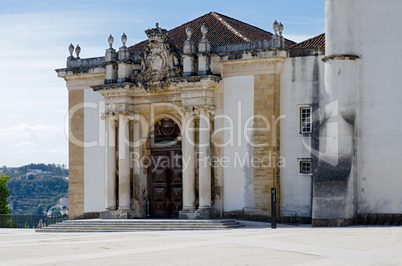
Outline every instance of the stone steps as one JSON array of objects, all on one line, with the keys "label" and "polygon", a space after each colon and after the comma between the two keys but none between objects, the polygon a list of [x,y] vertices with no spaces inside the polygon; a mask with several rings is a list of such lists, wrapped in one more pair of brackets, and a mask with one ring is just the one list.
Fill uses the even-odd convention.
[{"label": "stone steps", "polygon": [[36,232],[122,232],[145,231],[166,231],[189,230],[222,230],[243,227],[243,225],[234,220],[166,220],[144,219],[114,220],[89,219],[87,220],[70,220],[48,226],[42,229],[37,229]]}]

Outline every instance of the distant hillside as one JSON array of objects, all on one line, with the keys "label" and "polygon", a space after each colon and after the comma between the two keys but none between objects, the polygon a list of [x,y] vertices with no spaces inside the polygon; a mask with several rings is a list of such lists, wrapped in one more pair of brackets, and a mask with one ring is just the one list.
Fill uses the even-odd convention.
[{"label": "distant hillside", "polygon": [[6,174],[7,175],[12,179],[16,178],[20,178],[24,176],[29,172],[33,170],[38,170],[46,172],[44,173],[46,174],[41,174],[39,175],[48,176],[68,176],[68,169],[63,165],[57,164],[59,165],[53,164],[42,164],[44,163],[34,164],[33,163],[19,167],[10,167],[4,166],[0,168],[0,173]]},{"label": "distant hillside", "polygon": [[8,200],[12,205],[13,209],[9,214],[42,214],[56,204],[59,199],[68,195],[68,174],[68,170],[64,166],[52,164],[31,164],[20,167],[15,167],[9,168],[5,166],[1,168],[1,172],[11,177],[7,185],[7,186],[11,195]]}]

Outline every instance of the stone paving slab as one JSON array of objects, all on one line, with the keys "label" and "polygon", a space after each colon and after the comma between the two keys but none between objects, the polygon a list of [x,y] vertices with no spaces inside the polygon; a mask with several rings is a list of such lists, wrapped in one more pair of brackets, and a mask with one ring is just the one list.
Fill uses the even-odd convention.
[{"label": "stone paving slab", "polygon": [[278,224],[278,228],[274,230],[266,223],[247,222],[244,228],[230,230],[206,231],[173,231],[151,232],[107,233],[43,233],[39,234],[29,229],[0,229],[0,265],[296,265],[402,265],[402,227],[376,226],[367,227],[359,226],[336,228],[314,228],[305,225],[295,226]]}]

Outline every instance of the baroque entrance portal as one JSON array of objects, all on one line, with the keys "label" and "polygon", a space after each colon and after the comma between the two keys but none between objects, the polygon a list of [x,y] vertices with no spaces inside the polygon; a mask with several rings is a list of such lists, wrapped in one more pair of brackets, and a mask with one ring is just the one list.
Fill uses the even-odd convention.
[{"label": "baroque entrance portal", "polygon": [[180,135],[180,128],[171,119],[165,119],[157,122],[154,127],[154,130],[151,134],[151,143],[150,166],[148,169],[148,190],[149,216],[153,218],[177,218],[180,210],[182,210],[182,159]]}]

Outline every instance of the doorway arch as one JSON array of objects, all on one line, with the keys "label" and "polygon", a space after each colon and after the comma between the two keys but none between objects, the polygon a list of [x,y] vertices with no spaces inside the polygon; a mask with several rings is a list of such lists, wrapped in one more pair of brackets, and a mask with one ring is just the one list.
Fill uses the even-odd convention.
[{"label": "doorway arch", "polygon": [[149,212],[149,217],[154,218],[178,218],[179,213],[182,209],[182,154],[180,136],[180,129],[179,125],[169,118],[164,118],[156,122],[152,128],[151,134],[150,157],[150,166],[148,169],[148,190]]}]

